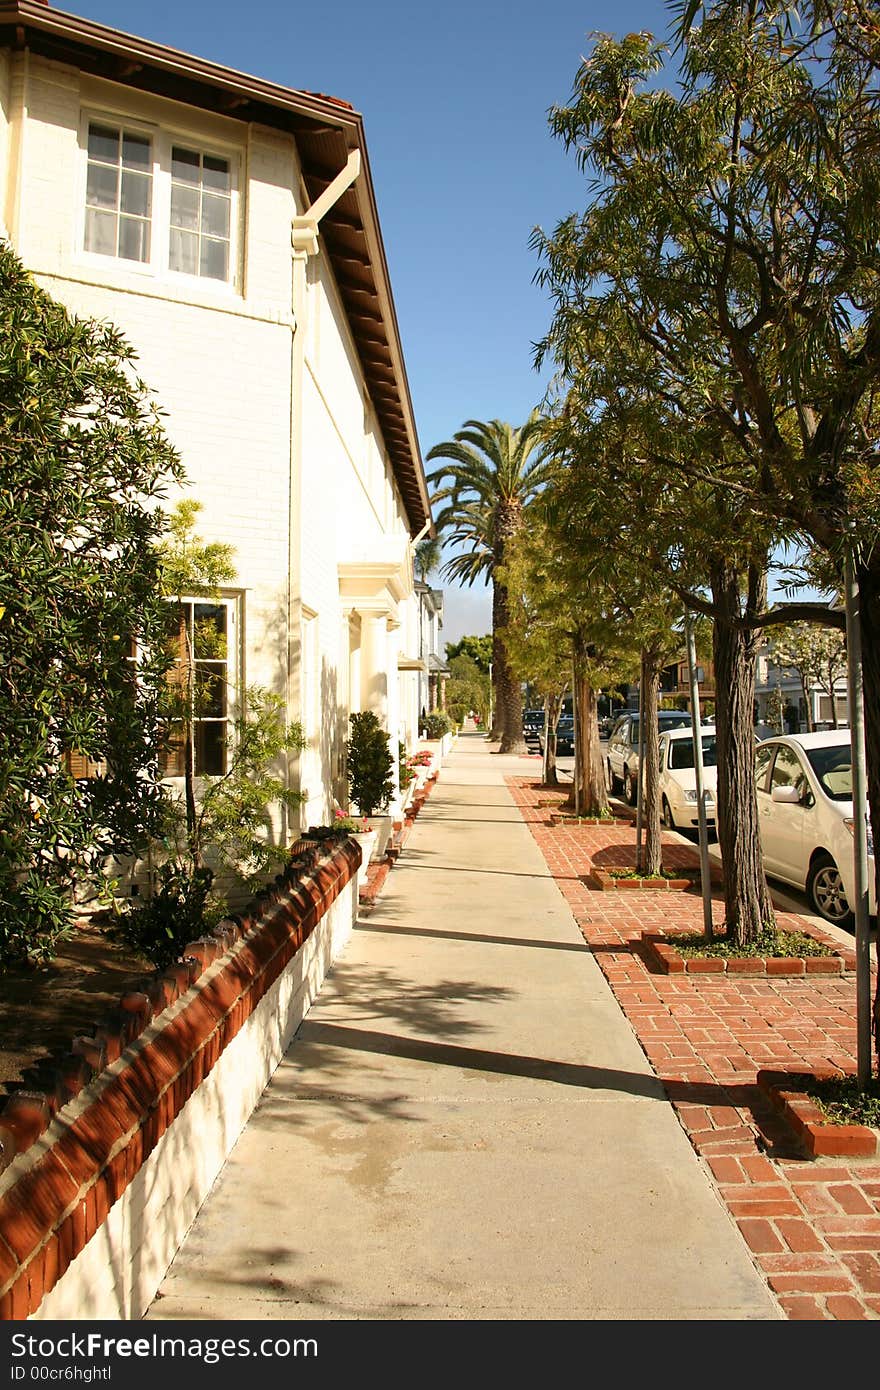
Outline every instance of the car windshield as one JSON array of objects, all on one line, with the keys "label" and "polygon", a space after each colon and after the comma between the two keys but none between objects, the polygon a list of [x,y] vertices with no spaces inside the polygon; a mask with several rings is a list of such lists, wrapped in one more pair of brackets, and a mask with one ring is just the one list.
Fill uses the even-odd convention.
[{"label": "car windshield", "polygon": [[[692,737],[672,740],[669,743],[668,767],[673,770],[689,769],[694,767],[694,743]],[[701,740],[703,767],[717,767],[717,752],[716,735],[704,735]]]},{"label": "car windshield", "polygon": [[853,795],[852,784],[851,747],[847,744],[817,747],[804,750],[811,766],[817,777],[824,792],[833,800],[851,800]]}]

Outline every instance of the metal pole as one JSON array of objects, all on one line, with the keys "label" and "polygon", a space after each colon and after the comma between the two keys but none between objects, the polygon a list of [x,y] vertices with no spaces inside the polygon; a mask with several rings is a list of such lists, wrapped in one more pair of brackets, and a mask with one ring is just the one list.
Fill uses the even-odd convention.
[{"label": "metal pole", "polygon": [[488,725],[487,736],[492,734],[493,729],[493,720],[494,716],[493,709],[493,664],[489,661],[489,697],[488,720]]},{"label": "metal pole", "polygon": [[685,607],[684,618],[691,704],[691,718],[698,814],[698,826],[704,929],[707,939],[712,940],[713,930],[711,904],[711,884],[708,848],[708,835],[705,811],[700,703],[697,677],[695,639],[689,610]]},{"label": "metal pole", "polygon": [[856,901],[854,905],[856,950],[857,1040],[857,1072],[860,1089],[868,1089],[872,1072],[872,1055],[870,943],[868,899],[867,792],[860,614],[860,596],[850,548],[847,544],[844,566],[849,714],[850,718],[853,804],[853,845]]}]

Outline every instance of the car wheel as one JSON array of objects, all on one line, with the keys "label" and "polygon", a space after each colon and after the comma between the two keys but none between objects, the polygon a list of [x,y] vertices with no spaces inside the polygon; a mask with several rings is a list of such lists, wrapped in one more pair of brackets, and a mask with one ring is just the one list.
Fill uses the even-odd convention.
[{"label": "car wheel", "polygon": [[840,873],[836,863],[830,855],[823,853],[816,856],[811,863],[806,886],[807,895],[814,910],[827,921],[842,928],[851,929],[854,921],[854,915],[846,898]]},{"label": "car wheel", "polygon": [[669,802],[665,796],[662,799],[662,818],[664,826],[668,829],[672,831],[676,830],[676,826]]},{"label": "car wheel", "polygon": [[623,789],[626,802],[631,806],[635,806],[637,797],[637,781],[630,769],[627,767],[624,771]]},{"label": "car wheel", "polygon": [[608,784],[610,792],[615,793],[619,788],[619,784],[613,772],[610,759],[607,759],[607,768]]}]

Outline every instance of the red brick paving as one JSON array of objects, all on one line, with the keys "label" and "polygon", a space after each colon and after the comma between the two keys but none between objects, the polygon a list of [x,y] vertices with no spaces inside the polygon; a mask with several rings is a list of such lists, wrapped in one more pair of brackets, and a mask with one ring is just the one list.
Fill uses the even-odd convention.
[{"label": "red brick paving", "polygon": [[[549,826],[551,805],[564,800],[529,778],[508,778],[508,786],[585,938],[667,1094],[695,1150],[703,1159],[758,1265],[790,1320],[875,1320],[880,1318],[880,1159],[808,1159],[755,1080],[761,1068],[812,1070],[829,1066],[856,1070],[856,1000],[854,975],[803,977],[658,973],[641,952],[641,931],[703,930],[702,899],[698,893],[630,891],[623,895],[589,888],[583,879],[596,867],[634,862],[635,831],[631,824]],[[666,863],[693,863],[693,851],[664,837]],[[779,911],[779,925],[790,930],[804,929],[800,917]],[[713,922],[723,924],[723,901],[713,898]]]}]

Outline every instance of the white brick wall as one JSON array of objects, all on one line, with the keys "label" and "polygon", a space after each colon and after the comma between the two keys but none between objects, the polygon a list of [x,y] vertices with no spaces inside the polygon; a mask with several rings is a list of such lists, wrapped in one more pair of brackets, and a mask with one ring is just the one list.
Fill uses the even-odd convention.
[{"label": "white brick wall", "polygon": [[[293,330],[290,228],[299,168],[293,139],[279,132],[210,114],[83,75],[73,68],[23,55],[3,56],[0,78],[0,152],[7,167],[6,215],[20,255],[47,290],[77,313],[110,319],[122,329],[137,353],[139,370],[166,413],[166,428],[182,456],[190,485],[186,492],[203,504],[197,525],[205,539],[231,543],[245,604],[245,678],[281,691],[287,691],[291,468],[297,467],[295,422],[302,425],[302,513],[298,520],[302,570],[292,588],[318,616],[323,721],[302,771],[311,797],[306,824],[329,816],[338,781],[341,740],[347,736],[347,710],[335,708],[348,686],[348,643],[343,641],[337,565],[360,554],[386,532],[405,532],[402,507],[364,389],[362,373],[329,266],[310,267],[305,321],[296,325],[308,354],[303,380],[291,384]],[[133,122],[152,134],[157,153],[175,138],[227,153],[239,177],[239,254],[234,287],[172,275],[160,263],[144,267],[85,254],[82,245],[85,162],[83,141],[89,115]],[[25,109],[24,140],[14,140],[15,118]]]}]

